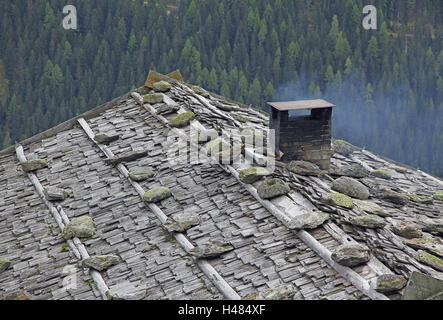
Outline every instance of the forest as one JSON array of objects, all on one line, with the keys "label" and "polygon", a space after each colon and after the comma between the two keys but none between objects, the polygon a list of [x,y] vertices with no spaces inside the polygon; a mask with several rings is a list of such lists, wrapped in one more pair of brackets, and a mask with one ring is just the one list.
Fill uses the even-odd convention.
[{"label": "forest", "polygon": [[[333,117],[333,137],[343,139],[379,154],[439,176],[443,177],[443,27],[443,0],[433,0],[179,0],[175,1],[145,0],[49,0],[0,0],[0,148],[4,148],[97,106],[142,85],[150,69],[165,73],[179,68],[186,81],[235,100],[266,110],[266,101],[322,97],[336,104]],[[76,30],[64,30],[63,25],[63,7],[68,4],[75,5],[79,23]],[[367,30],[362,27],[363,7],[372,3],[377,9],[377,30]]]}]

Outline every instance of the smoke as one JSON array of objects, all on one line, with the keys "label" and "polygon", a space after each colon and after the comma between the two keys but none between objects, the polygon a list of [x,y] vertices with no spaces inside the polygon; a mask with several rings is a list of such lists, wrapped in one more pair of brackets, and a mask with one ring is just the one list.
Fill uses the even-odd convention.
[{"label": "smoke", "polygon": [[372,85],[366,85],[356,73],[341,79],[339,77],[329,82],[322,90],[312,82],[310,75],[302,75],[295,80],[285,83],[278,88],[273,101],[315,99],[322,98],[336,105],[333,111],[332,134],[333,138],[346,140],[355,145],[400,162],[443,177],[443,164],[441,160],[443,156],[443,102],[439,101],[433,106],[421,104],[414,100],[414,96],[406,85],[398,84],[389,88],[377,88]]}]

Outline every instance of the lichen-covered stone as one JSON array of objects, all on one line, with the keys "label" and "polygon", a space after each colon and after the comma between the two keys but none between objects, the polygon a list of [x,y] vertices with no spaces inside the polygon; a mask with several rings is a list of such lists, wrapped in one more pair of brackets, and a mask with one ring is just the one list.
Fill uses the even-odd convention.
[{"label": "lichen-covered stone", "polygon": [[23,171],[28,172],[30,172],[38,170],[49,166],[49,162],[45,160],[41,159],[35,159],[33,160],[28,160],[24,162],[21,163],[21,164]]},{"label": "lichen-covered stone", "polygon": [[336,262],[340,264],[345,266],[352,267],[366,263],[370,260],[370,251],[368,247],[358,244],[344,244],[337,247],[332,253],[331,258]]},{"label": "lichen-covered stone", "polygon": [[340,154],[344,156],[348,156],[358,149],[357,148],[351,144],[343,140],[335,140],[333,143],[332,147],[332,151],[335,153],[336,153]]},{"label": "lichen-covered stone", "polygon": [[358,181],[352,178],[348,177],[340,177],[334,181],[332,185],[332,189],[348,196],[362,200],[367,200],[370,195],[368,188]]},{"label": "lichen-covered stone", "polygon": [[62,201],[69,197],[69,193],[66,191],[65,190],[53,187],[48,187],[43,189],[43,192],[47,200],[52,201]]},{"label": "lichen-covered stone", "polygon": [[275,178],[277,179],[268,179],[263,182],[258,186],[257,191],[259,196],[263,199],[269,199],[277,197],[289,193],[290,189],[290,188],[283,180],[279,179]]},{"label": "lichen-covered stone", "polygon": [[170,217],[168,217],[164,225],[165,228],[170,232],[183,232],[193,226],[199,225],[201,221],[200,216],[196,213],[192,211],[185,211],[185,212],[177,214],[175,214]]},{"label": "lichen-covered stone", "polygon": [[260,167],[251,167],[253,168],[244,169],[240,171],[239,176],[240,180],[245,183],[247,184],[251,184],[261,179],[262,177],[270,175],[270,173],[266,168]]},{"label": "lichen-covered stone", "polygon": [[388,189],[383,191],[380,194],[380,198],[399,205],[404,205],[408,203],[409,201],[409,197],[404,194],[400,193]]},{"label": "lichen-covered stone", "polygon": [[358,216],[350,218],[349,222],[354,225],[358,226],[372,229],[383,228],[387,224],[385,220],[381,217],[376,215],[367,214],[369,215]]},{"label": "lichen-covered stone", "polygon": [[394,233],[400,236],[407,238],[407,239],[420,238],[422,237],[422,230],[420,226],[410,221],[401,221],[399,222],[398,222],[393,225],[393,229]]},{"label": "lichen-covered stone", "polygon": [[186,126],[195,118],[195,114],[192,112],[185,112],[174,117],[170,123],[171,126],[176,127],[182,127]]},{"label": "lichen-covered stone", "polygon": [[96,231],[92,218],[88,216],[82,216],[77,218],[73,218],[65,227],[62,232],[62,235],[66,240],[72,238],[76,237],[81,238],[85,238],[92,237]]},{"label": "lichen-covered stone", "polygon": [[190,252],[188,253],[196,257],[204,259],[207,258],[214,258],[219,256],[226,252],[234,250],[234,248],[230,243],[218,241],[214,241],[207,244],[203,244],[195,247],[187,252]]},{"label": "lichen-covered stone", "polygon": [[170,90],[172,86],[171,85],[169,82],[162,80],[161,81],[155,82],[153,85],[153,87],[154,91],[161,92],[166,92]]},{"label": "lichen-covered stone", "polygon": [[145,156],[148,154],[148,150],[134,150],[136,151],[125,152],[117,155],[111,158],[105,159],[105,163],[113,165],[115,165],[121,162],[133,161]]},{"label": "lichen-covered stone", "polygon": [[120,262],[120,258],[118,256],[114,255],[98,255],[94,256],[90,256],[89,258],[85,259],[82,261],[85,266],[92,268],[96,270],[101,271],[105,270],[112,266],[117,264]]},{"label": "lichen-covered stone", "polygon": [[412,202],[423,204],[433,204],[433,198],[429,196],[424,195],[420,195],[409,193],[407,194],[406,194]]},{"label": "lichen-covered stone", "polygon": [[355,164],[343,166],[333,171],[332,174],[340,176],[346,176],[354,178],[364,178],[368,176],[370,172],[364,168],[364,167],[359,164]]},{"label": "lichen-covered stone", "polygon": [[423,231],[429,232],[435,234],[443,233],[443,217],[437,218],[430,218],[422,215],[418,217],[417,222],[421,227],[422,227]]},{"label": "lichen-covered stone", "polygon": [[440,257],[443,257],[443,243],[440,239],[432,237],[428,238],[417,238],[404,240],[403,243],[415,249],[419,249],[428,251],[430,253],[436,255]]},{"label": "lichen-covered stone", "polygon": [[288,165],[287,167],[289,171],[296,174],[304,176],[318,176],[322,172],[320,168],[315,164],[310,162],[299,160],[301,161],[291,161]]},{"label": "lichen-covered stone", "polygon": [[153,94],[148,94],[144,95],[144,101],[145,103],[154,104],[163,102],[164,97],[163,94],[159,93],[151,93]]},{"label": "lichen-covered stone", "polygon": [[372,176],[384,179],[391,179],[392,177],[391,173],[386,169],[375,169],[377,170],[373,170],[371,173]]},{"label": "lichen-covered stone", "polygon": [[289,227],[292,229],[314,229],[320,226],[321,225],[330,218],[329,214],[325,213],[321,211],[311,211],[301,214],[300,214],[291,219],[289,223]]},{"label": "lichen-covered stone", "polygon": [[443,271],[443,260],[438,257],[426,252],[427,251],[419,250],[415,256],[414,257],[416,260],[433,268],[440,271]]},{"label": "lichen-covered stone", "polygon": [[157,114],[161,115],[165,115],[176,112],[180,109],[180,106],[175,104],[174,105],[170,104],[160,104],[158,108],[156,108]]},{"label": "lichen-covered stone", "polygon": [[345,208],[352,209],[354,206],[352,199],[348,196],[340,193],[329,193],[327,196],[327,200],[330,204],[338,206]]},{"label": "lichen-covered stone", "polygon": [[353,201],[358,208],[368,213],[377,215],[383,217],[389,217],[393,215],[391,214],[375,203],[371,202],[372,201],[353,200]]},{"label": "lichen-covered stone", "polygon": [[100,143],[106,144],[117,140],[119,139],[119,135],[117,134],[111,134],[99,133],[94,136],[94,140]]},{"label": "lichen-covered stone", "polygon": [[291,283],[286,285],[282,285],[275,288],[267,289],[260,292],[256,292],[246,296],[241,300],[294,300],[294,297],[298,291]]},{"label": "lichen-covered stone", "polygon": [[399,275],[390,274],[387,274],[379,276],[375,279],[375,282],[374,289],[379,292],[384,293],[392,293],[400,290],[406,286],[407,280],[403,276]]},{"label": "lichen-covered stone", "polygon": [[0,258],[0,273],[6,270],[10,267],[11,263],[10,263],[9,259],[4,258]]},{"label": "lichen-covered stone", "polygon": [[6,295],[1,296],[0,300],[34,300],[34,296],[23,290],[18,290],[20,291],[17,291],[5,294]]},{"label": "lichen-covered stone", "polygon": [[166,187],[157,187],[147,191],[144,195],[143,200],[146,202],[157,202],[167,198],[171,195],[171,191]]},{"label": "lichen-covered stone", "polygon": [[154,176],[155,174],[155,172],[151,170],[146,170],[142,171],[133,171],[129,172],[129,176],[133,181],[137,181],[138,182],[146,180]]},{"label": "lichen-covered stone", "polygon": [[439,201],[443,201],[443,191],[439,192],[438,192],[433,195],[434,200]]}]

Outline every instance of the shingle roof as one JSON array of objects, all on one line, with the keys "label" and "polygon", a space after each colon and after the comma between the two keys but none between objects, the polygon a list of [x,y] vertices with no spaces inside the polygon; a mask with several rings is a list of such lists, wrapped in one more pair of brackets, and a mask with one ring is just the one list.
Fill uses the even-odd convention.
[{"label": "shingle roof", "polygon": [[[443,279],[441,244],[427,249],[410,245],[394,228],[402,220],[417,222],[423,231],[423,238],[438,242],[442,240],[442,199],[436,194],[443,189],[442,181],[417,170],[403,166],[355,147],[345,156],[335,152],[331,161],[331,174],[312,176],[299,175],[288,170],[285,164],[277,162],[272,177],[281,179],[291,187],[288,194],[268,200],[261,199],[256,190],[263,180],[246,185],[239,177],[239,171],[254,164],[222,164],[215,162],[191,163],[188,151],[178,155],[175,162],[171,162],[171,151],[177,141],[171,138],[171,133],[188,138],[195,127],[201,130],[259,129],[266,133],[268,128],[268,115],[195,87],[168,78],[172,89],[160,93],[163,103],[143,103],[142,95],[155,92],[146,88],[140,88],[42,134],[29,139],[0,153],[0,259],[9,259],[10,267],[0,273],[0,296],[18,290],[25,290],[39,299],[107,299],[113,297],[132,299],[197,299],[280,298],[285,295],[297,299],[375,299],[398,298],[398,293],[386,295],[374,290],[372,282],[382,274],[398,274],[408,279],[413,270]],[[359,179],[370,191],[370,200],[355,200],[353,209],[346,209],[327,200],[334,180],[340,170],[356,163],[369,170],[388,169]],[[341,244],[357,242],[366,245],[371,251],[371,261],[354,267],[343,266],[331,258],[331,253]],[[65,240],[61,232],[75,217],[90,216],[97,232],[91,237]],[[301,213],[320,212],[329,213],[330,219],[314,229],[292,229],[287,222]],[[199,223],[182,232],[169,232],[164,225],[166,220],[184,212],[197,213]],[[85,267],[81,262],[86,256],[117,255],[121,261],[101,272]],[[369,211],[382,216],[386,226],[374,229],[356,225],[354,217],[365,216]],[[45,159],[50,165],[29,173],[24,172],[17,157],[21,149],[26,159]],[[154,203],[143,202],[144,192],[160,186],[169,188],[172,195]],[[58,202],[43,200],[42,188],[54,187],[67,191],[70,197]],[[224,242],[226,251],[212,258],[194,256],[212,242]],[[193,122],[180,127],[171,127],[172,119],[179,114],[192,111],[195,116]],[[151,169],[155,175],[137,183],[127,173]],[[113,164],[105,159],[143,149],[132,159]],[[94,141],[94,134],[118,134],[120,138],[107,144]],[[403,193],[404,202],[396,202],[387,192]],[[75,286],[65,290],[68,277],[75,275]],[[431,264],[426,254],[432,254]]]}]

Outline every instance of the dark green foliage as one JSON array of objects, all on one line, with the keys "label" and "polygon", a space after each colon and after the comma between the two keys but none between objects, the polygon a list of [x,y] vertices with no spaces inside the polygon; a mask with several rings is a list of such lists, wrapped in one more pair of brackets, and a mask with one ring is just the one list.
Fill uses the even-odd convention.
[{"label": "dark green foliage", "polygon": [[378,30],[367,31],[362,28],[362,9],[366,2],[359,0],[315,1],[309,0],[195,0],[73,1],[78,13],[78,30],[63,30],[62,25],[64,1],[0,0],[0,142],[3,147],[44,130],[143,84],[150,68],[163,73],[179,68],[187,81],[237,100],[266,109],[265,102],[270,100],[323,97],[335,103],[333,135],[394,159],[442,176],[443,138],[443,5],[442,0],[394,1],[377,0],[371,1],[378,9]]}]

